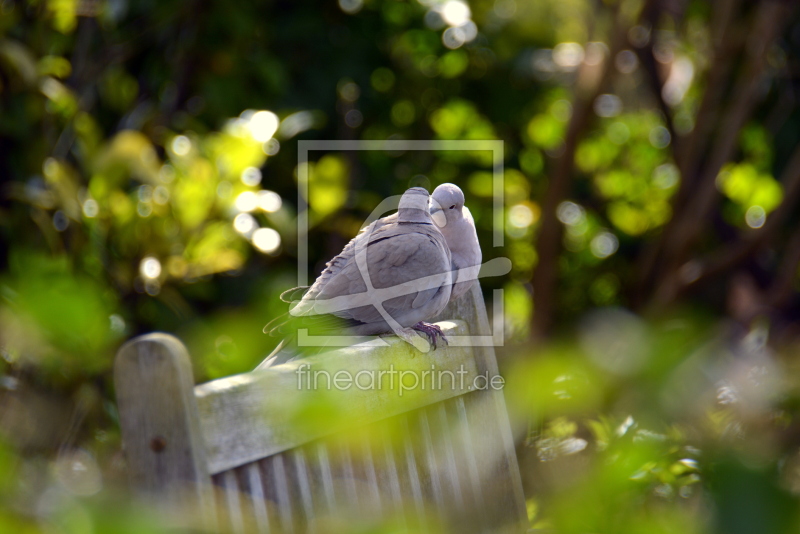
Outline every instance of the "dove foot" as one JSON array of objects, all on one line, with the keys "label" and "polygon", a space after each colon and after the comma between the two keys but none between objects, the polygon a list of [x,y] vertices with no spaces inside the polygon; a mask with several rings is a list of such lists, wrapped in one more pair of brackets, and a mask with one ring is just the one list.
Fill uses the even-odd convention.
[{"label": "dove foot", "polygon": [[426,339],[417,334],[417,332],[412,328],[402,328],[404,329],[395,330],[393,333],[423,353],[429,352],[432,346]]},{"label": "dove foot", "polygon": [[438,346],[438,340],[441,339],[447,345],[449,344],[440,327],[434,324],[423,322],[422,321],[411,327],[413,329],[423,333],[428,339],[435,351]]}]

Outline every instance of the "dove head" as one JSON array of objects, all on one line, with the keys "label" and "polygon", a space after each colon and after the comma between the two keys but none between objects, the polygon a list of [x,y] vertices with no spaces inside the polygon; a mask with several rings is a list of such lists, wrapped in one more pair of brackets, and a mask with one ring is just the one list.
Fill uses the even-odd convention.
[{"label": "dove head", "polygon": [[447,225],[461,220],[463,216],[462,210],[464,206],[465,199],[462,190],[456,185],[449,183],[445,183],[438,186],[434,191],[431,197],[431,216],[435,224],[441,228],[446,227]]},{"label": "dove head", "polygon": [[420,187],[414,187],[405,191],[400,200],[398,212],[399,212],[399,222],[416,222],[421,223],[430,221],[429,207],[429,195],[428,191]]}]

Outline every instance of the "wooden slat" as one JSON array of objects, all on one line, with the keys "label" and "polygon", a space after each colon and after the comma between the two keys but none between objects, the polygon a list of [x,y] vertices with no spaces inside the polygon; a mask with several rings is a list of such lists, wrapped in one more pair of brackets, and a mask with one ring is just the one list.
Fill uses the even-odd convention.
[{"label": "wooden slat", "polygon": [[333,486],[333,479],[329,455],[327,445],[320,443],[316,446],[318,464],[321,477],[322,487],[328,511],[333,512],[337,508],[336,497]]},{"label": "wooden slat", "polygon": [[224,473],[223,478],[225,497],[226,510],[231,526],[231,531],[236,534],[244,533],[244,522],[242,514],[242,510],[240,500],[240,490],[235,471],[231,470]]},{"label": "wooden slat", "polygon": [[[524,496],[511,428],[503,390],[485,389],[463,397],[475,455],[478,460],[479,476],[485,489],[483,492],[488,505],[484,508],[492,532],[499,531],[502,524],[511,532],[525,530],[527,515]],[[492,328],[498,328],[502,322],[495,320],[491,328],[480,288],[477,284],[460,299],[448,305],[439,318],[447,317],[465,321],[476,334],[486,337],[492,336]],[[476,344],[474,351],[478,372],[491,377],[499,374],[499,372],[493,344]],[[502,309],[494,309],[494,313],[502,320]],[[495,298],[495,308],[502,305],[502,299]]]},{"label": "wooden slat", "polygon": [[443,450],[444,454],[444,458],[439,460],[440,471],[444,471],[447,480],[451,488],[456,511],[463,515],[465,508],[460,478],[458,474],[458,469],[456,464],[455,451],[452,436],[452,429],[447,416],[445,403],[440,403],[431,409],[438,418],[439,438],[440,446]]},{"label": "wooden slat", "polygon": [[[444,400],[465,393],[478,371],[472,347],[443,347],[428,353],[422,353],[396,337],[386,337],[389,347],[354,346],[264,370],[213,381],[195,387],[210,473],[216,473],[293,448],[334,432],[362,425]],[[298,372],[305,364],[310,372],[326,372],[332,377],[338,372],[344,372],[355,378],[359,372],[366,371],[377,381],[378,373],[390,371],[411,371],[420,377],[423,371],[450,369],[454,372],[462,368],[465,372],[463,384],[458,381],[451,385],[449,378],[444,378],[443,387],[400,391],[398,381],[384,373],[382,391],[368,388],[370,375],[362,375],[358,387],[354,385],[346,390],[326,389],[327,380],[322,374],[316,390],[308,389],[314,385]],[[465,335],[469,331],[463,321],[439,323],[447,335]],[[336,416],[320,420],[309,420],[307,416],[317,406]],[[390,378],[395,389],[390,389]]]},{"label": "wooden slat", "polygon": [[389,434],[387,425],[382,423],[380,433],[380,442],[383,447],[383,451],[385,460],[384,468],[380,471],[381,479],[387,481],[382,485],[382,489],[388,487],[388,492],[391,496],[392,511],[404,518],[403,510],[404,506],[396,460],[395,447],[392,439]]},{"label": "wooden slat", "polygon": [[426,523],[426,511],[422,491],[422,485],[420,479],[416,456],[414,452],[413,444],[410,437],[410,425],[408,420],[408,416],[404,414],[400,418],[403,443],[403,451],[405,458],[405,464],[407,475],[406,482],[410,487],[412,500],[417,516],[418,521],[423,525]]},{"label": "wooden slat", "polygon": [[278,507],[282,532],[294,532],[294,525],[290,490],[283,455],[277,454],[268,459],[273,480],[276,495],[278,503]]},{"label": "wooden slat", "polygon": [[359,493],[356,484],[355,474],[351,457],[349,444],[343,440],[338,443],[340,470],[340,481],[344,483],[348,503],[349,507],[355,510],[360,508],[359,503]]},{"label": "wooden slat", "polygon": [[360,457],[363,464],[369,490],[370,508],[374,513],[380,515],[382,511],[381,489],[379,486],[377,474],[377,467],[372,452],[372,438],[368,435],[360,440]]},{"label": "wooden slat", "polygon": [[453,400],[457,414],[458,422],[458,428],[461,434],[460,439],[460,443],[464,451],[464,458],[470,483],[471,492],[473,496],[474,508],[474,513],[477,517],[478,523],[482,532],[486,525],[484,509],[489,504],[485,500],[482,492],[480,475],[472,441],[472,436],[467,417],[464,401],[464,397],[460,397]]},{"label": "wooden slat", "polygon": [[270,533],[269,514],[266,505],[266,499],[260,470],[257,463],[251,463],[245,467],[248,483],[248,491],[250,496],[255,522],[256,528],[259,533]]},{"label": "wooden slat", "polygon": [[417,417],[426,465],[427,479],[436,507],[436,511],[443,511],[446,503],[439,474],[438,466],[428,418],[427,411],[423,409],[419,411]]},{"label": "wooden slat", "polygon": [[502,436],[503,428],[502,422],[498,420],[494,392],[481,391],[465,396],[464,400],[474,454],[478,461],[479,478],[482,484],[481,490],[487,504],[485,508],[488,524],[492,526],[491,532],[498,531],[502,524],[512,532],[527,520],[520,509],[524,504],[520,488],[515,483],[519,477],[516,462],[516,456],[511,456],[498,437]]},{"label": "wooden slat", "polygon": [[290,455],[294,461],[296,475],[300,493],[304,519],[308,522],[313,522],[315,515],[309,471],[307,465],[306,456],[303,448],[297,448],[292,451]]}]

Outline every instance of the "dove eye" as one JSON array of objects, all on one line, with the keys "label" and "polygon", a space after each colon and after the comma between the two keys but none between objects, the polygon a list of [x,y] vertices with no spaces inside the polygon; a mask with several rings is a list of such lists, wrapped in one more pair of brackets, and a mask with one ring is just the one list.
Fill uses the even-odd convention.
[{"label": "dove eye", "polygon": [[455,205],[452,205],[448,208],[450,209],[454,209],[455,207]]}]

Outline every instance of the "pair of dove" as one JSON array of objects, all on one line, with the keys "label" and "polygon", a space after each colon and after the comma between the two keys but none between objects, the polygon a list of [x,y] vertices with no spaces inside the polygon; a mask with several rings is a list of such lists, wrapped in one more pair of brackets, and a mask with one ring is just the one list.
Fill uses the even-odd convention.
[{"label": "pair of dove", "polygon": [[[341,253],[330,261],[311,287],[292,289],[281,295],[282,300],[293,303],[288,320],[281,322],[285,316],[267,325],[263,330],[273,335],[286,335],[284,339],[258,369],[269,367],[298,357],[298,349],[294,344],[297,330],[309,326],[361,336],[375,335],[393,332],[422,351],[428,348],[414,331],[423,332],[435,350],[438,337],[447,342],[438,326],[426,322],[439,314],[451,300],[455,300],[468,291],[477,279],[482,257],[472,216],[464,204],[464,193],[456,185],[447,183],[436,188],[430,198],[426,189],[418,187],[408,189],[401,197],[397,213],[377,220],[365,228],[345,246]],[[294,300],[298,294],[303,294],[299,301]]]}]

